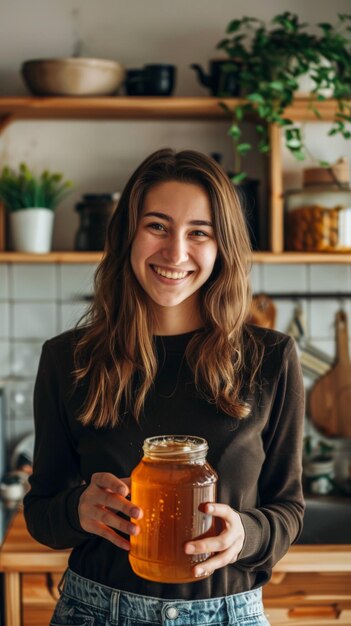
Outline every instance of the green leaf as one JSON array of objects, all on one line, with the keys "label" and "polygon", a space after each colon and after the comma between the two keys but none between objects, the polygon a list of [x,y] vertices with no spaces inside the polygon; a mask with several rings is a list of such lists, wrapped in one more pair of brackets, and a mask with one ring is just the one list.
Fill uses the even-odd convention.
[{"label": "green leaf", "polygon": [[240,143],[242,144],[238,144],[236,148],[239,154],[244,155],[245,155],[250,151],[252,147],[251,144],[247,143]]},{"label": "green leaf", "polygon": [[330,163],[328,161],[320,160],[319,163],[320,166],[324,168],[328,168],[330,167]]},{"label": "green leaf", "polygon": [[301,161],[305,160],[306,156],[301,150],[291,150],[292,155],[298,160]]},{"label": "green leaf", "polygon": [[232,124],[228,131],[228,135],[234,138],[234,139],[238,139],[241,135],[241,130],[238,125],[234,124]]},{"label": "green leaf", "polygon": [[63,175],[60,173],[51,173],[46,170],[39,176],[33,174],[25,163],[21,163],[18,168],[18,172],[12,169],[8,166],[4,166],[0,179],[0,196],[8,210],[13,211],[24,208],[33,207],[53,209],[67,194],[72,186],[71,181],[63,181]]},{"label": "green leaf", "polygon": [[242,121],[242,120],[244,116],[244,111],[242,106],[237,106],[235,110],[235,115],[238,121]]},{"label": "green leaf", "polygon": [[239,30],[241,26],[241,20],[237,19],[235,19],[230,22],[226,30],[227,33],[231,33],[235,32]]},{"label": "green leaf", "polygon": [[250,102],[261,103],[259,104],[264,104],[265,101],[263,97],[260,93],[252,93],[247,96],[247,98]]},{"label": "green leaf", "polygon": [[235,184],[237,185],[241,183],[247,176],[248,175],[244,172],[240,172],[242,173],[237,174],[231,178],[231,181]]},{"label": "green leaf", "polygon": [[319,111],[315,106],[311,106],[311,109],[314,113],[317,118],[321,119],[322,116],[321,115]]},{"label": "green leaf", "polygon": [[270,145],[266,142],[261,142],[263,143],[259,143],[259,150],[262,154],[266,154],[270,152]]},{"label": "green leaf", "polygon": [[269,85],[273,90],[281,92],[284,91],[284,85],[282,81],[273,81],[269,83]]}]

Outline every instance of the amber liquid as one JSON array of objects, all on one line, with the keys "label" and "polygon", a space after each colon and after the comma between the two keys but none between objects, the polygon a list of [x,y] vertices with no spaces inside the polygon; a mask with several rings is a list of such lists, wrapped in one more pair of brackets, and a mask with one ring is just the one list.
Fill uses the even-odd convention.
[{"label": "amber liquid", "polygon": [[143,509],[144,515],[142,519],[137,521],[141,532],[136,536],[131,536],[131,547],[129,558],[133,571],[138,575],[149,580],[170,583],[190,582],[196,580],[192,571],[195,564],[209,558],[210,554],[188,555],[184,553],[184,544],[194,538],[214,535],[213,518],[199,511],[199,504],[207,502],[214,502],[216,498],[216,487],[217,475],[208,463],[193,464],[145,459],[145,457],[132,473],[131,501]]}]

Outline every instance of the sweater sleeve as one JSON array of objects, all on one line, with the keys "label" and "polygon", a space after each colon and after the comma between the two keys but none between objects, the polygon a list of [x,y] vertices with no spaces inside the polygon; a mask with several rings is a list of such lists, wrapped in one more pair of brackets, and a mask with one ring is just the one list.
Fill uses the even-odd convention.
[{"label": "sweater sleeve", "polygon": [[281,369],[273,396],[269,423],[263,436],[266,458],[261,472],[258,491],[260,500],[257,507],[239,512],[245,531],[245,541],[236,566],[241,569],[254,570],[270,569],[287,552],[289,547],[298,537],[302,529],[304,502],[302,487],[302,451],[304,408],[304,388],[301,370],[294,342],[291,338],[286,345]]},{"label": "sweater sleeve", "polygon": [[34,394],[35,446],[34,452],[33,472],[30,478],[30,489],[24,499],[24,514],[29,532],[37,541],[56,549],[71,548],[86,540],[90,535],[80,527],[78,512],[78,503],[81,494],[86,487],[82,482],[79,470],[79,458],[75,449],[65,410],[63,395],[60,389],[59,366],[51,349],[50,342],[46,342],[43,347],[35,385]]}]

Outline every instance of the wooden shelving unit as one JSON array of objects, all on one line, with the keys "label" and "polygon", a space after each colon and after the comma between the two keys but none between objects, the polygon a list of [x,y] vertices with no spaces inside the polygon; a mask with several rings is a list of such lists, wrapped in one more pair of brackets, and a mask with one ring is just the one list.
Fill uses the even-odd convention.
[{"label": "wooden shelving unit", "polygon": [[[199,121],[204,120],[230,120],[230,115],[219,105],[223,101],[232,109],[240,103],[242,99],[222,99],[211,97],[127,97],[113,96],[93,98],[61,97],[0,97],[0,134],[10,124],[23,120],[87,120],[146,120],[150,119]],[[284,234],[281,141],[281,130],[273,124],[270,129],[271,153],[269,164],[270,212],[269,219],[269,252],[254,253],[254,262],[261,263],[351,263],[351,254],[284,253]],[[45,255],[29,255],[20,253],[0,252],[0,263],[97,263],[101,257],[100,253],[55,252]],[[307,97],[296,98],[293,105],[286,109],[286,117],[295,121],[333,121],[336,110],[336,101],[313,102]],[[4,213],[0,208],[0,251],[4,233]],[[316,118],[312,105],[318,108],[320,118]]]},{"label": "wooden shelving unit", "polygon": [[[158,119],[184,119],[193,120],[224,119],[229,116],[218,103],[225,102],[231,109],[244,101],[240,99],[221,99],[214,97],[130,97],[113,96],[96,98],[86,97],[0,97],[0,119],[3,126],[17,120],[32,119]],[[292,106],[286,109],[286,117],[295,121],[315,121],[316,117],[311,107],[311,102],[309,98],[302,97],[297,99]],[[333,120],[336,110],[336,103],[332,100],[316,103],[323,121]]]},{"label": "wooden shelving unit", "polygon": [[[0,252],[0,263],[45,264],[51,263],[64,264],[98,264],[102,258],[102,252],[53,251],[47,254],[34,254],[18,252]],[[285,264],[289,265],[294,264],[346,264],[351,263],[351,254],[343,253],[310,253],[288,252],[279,253],[265,252],[255,252],[253,255],[253,262],[259,264]]]}]

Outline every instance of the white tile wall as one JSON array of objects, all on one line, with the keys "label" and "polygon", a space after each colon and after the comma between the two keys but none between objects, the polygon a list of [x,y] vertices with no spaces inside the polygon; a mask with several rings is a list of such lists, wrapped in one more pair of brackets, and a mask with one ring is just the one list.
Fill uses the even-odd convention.
[{"label": "white tile wall", "polygon": [[85,312],[89,303],[82,301],[84,302],[73,302],[75,303],[64,302],[60,303],[59,308],[59,332],[63,332],[70,329],[74,327]]},{"label": "white tile wall", "polygon": [[13,333],[12,338],[25,339],[45,339],[54,336],[57,332],[58,328],[57,321],[57,307],[55,302],[42,303],[34,302],[23,303],[21,302],[16,302],[12,305],[13,323]]},{"label": "white tile wall", "polygon": [[[42,344],[46,339],[73,327],[88,305],[82,297],[92,293],[93,277],[97,265],[0,265],[0,375],[3,379],[12,375],[12,381],[8,383],[9,407],[9,417],[6,423],[6,432],[9,440],[14,440],[33,430],[32,403],[32,392]],[[287,294],[286,298],[276,300],[277,316],[276,329],[286,332],[292,319],[297,302],[288,297],[291,292],[330,292],[351,291],[351,267],[347,265],[334,266],[276,265],[253,264],[251,276],[253,291],[259,292]],[[312,343],[332,356],[335,356],[334,315],[342,304],[349,314],[351,335],[351,299],[342,303],[336,299],[326,301],[302,299],[298,301],[303,308],[306,324],[306,332]],[[311,379],[305,378],[307,389],[311,384]]]},{"label": "white tile wall", "polygon": [[285,293],[294,292],[303,292],[307,290],[307,273],[305,265],[271,265],[267,264],[262,266],[262,288],[265,293],[274,292],[281,292]]},{"label": "white tile wall", "polygon": [[8,275],[8,266],[4,264],[2,266],[0,263],[0,300],[7,299],[9,296]]},{"label": "white tile wall", "polygon": [[19,377],[26,377],[30,378],[36,376],[37,369],[43,343],[43,340],[37,341],[19,341],[17,340],[12,343],[13,348],[12,353],[12,357],[10,363],[11,375]]},{"label": "white tile wall", "polygon": [[9,302],[4,301],[0,302],[0,339],[7,339],[10,334],[10,307]]},{"label": "white tile wall", "polygon": [[8,438],[11,442],[12,446],[11,447],[13,453],[13,448],[16,443],[21,440],[26,436],[32,433],[34,429],[34,425],[33,416],[28,418],[18,418],[14,420],[11,420],[8,429]]},{"label": "white tile wall", "polygon": [[33,399],[34,381],[31,379],[16,379],[14,377],[8,385],[7,394],[7,402],[10,419],[28,419],[32,414]]},{"label": "white tile wall", "polygon": [[59,267],[59,298],[64,301],[76,299],[86,295],[91,295],[93,290],[93,278],[96,268],[95,264],[80,265],[72,264],[64,264]]},{"label": "white tile wall", "polygon": [[315,300],[310,302],[310,320],[309,324],[311,337],[317,342],[321,339],[329,339],[334,340],[335,336],[335,313],[342,308],[345,309],[348,315],[350,321],[350,302],[346,303],[335,299],[332,300]]},{"label": "white tile wall", "polygon": [[[290,299],[276,301],[277,315],[275,328],[281,332],[285,333],[289,333],[289,327],[293,321],[295,310],[297,306],[297,302]],[[299,300],[298,303],[302,310],[303,314],[304,328],[306,336],[309,334],[308,321],[308,309],[309,303],[305,300]]]},{"label": "white tile wall", "polygon": [[8,376],[10,369],[10,340],[0,340],[0,378],[4,378]]},{"label": "white tile wall", "polygon": [[51,264],[44,265],[34,264],[26,265],[14,265],[12,269],[12,278],[11,283],[12,291],[11,295],[14,300],[23,301],[30,301],[55,300],[57,297],[57,285],[56,274],[58,266]]},{"label": "white tile wall", "polygon": [[351,267],[347,265],[330,265],[324,264],[322,265],[312,265],[309,269],[309,288],[310,292],[341,292],[350,291],[351,283]]},{"label": "white tile wall", "polygon": [[251,273],[251,284],[253,293],[259,293],[261,290],[261,286],[262,282],[261,277],[261,269],[262,269],[260,265],[255,264],[252,266]]}]

